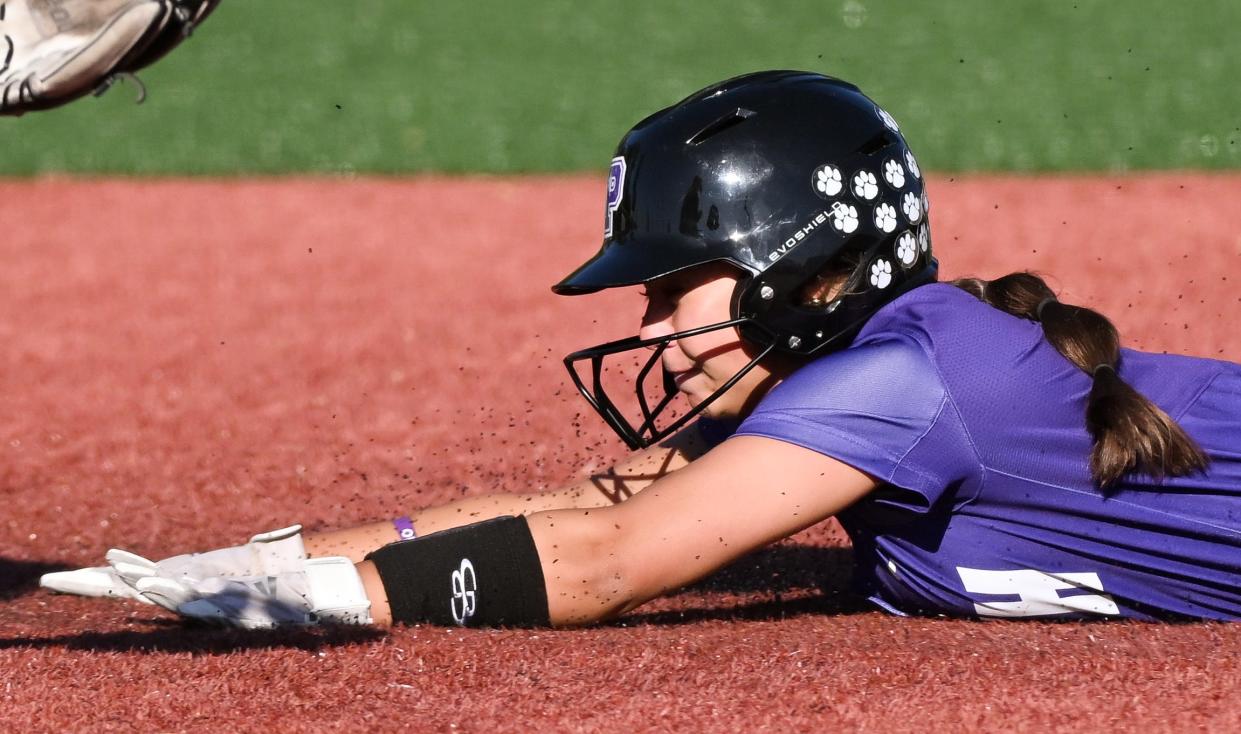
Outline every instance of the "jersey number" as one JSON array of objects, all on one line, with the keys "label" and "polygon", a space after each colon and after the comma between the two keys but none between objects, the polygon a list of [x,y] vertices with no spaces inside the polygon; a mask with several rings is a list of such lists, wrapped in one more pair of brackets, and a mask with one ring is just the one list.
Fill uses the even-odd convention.
[{"label": "jersey number", "polygon": [[958,567],[965,591],[978,594],[1017,596],[1019,601],[974,602],[976,614],[991,617],[1021,617],[1055,615],[1085,612],[1106,615],[1119,615],[1119,609],[1110,595],[1102,593],[1077,593],[1067,596],[1059,595],[1064,590],[1104,592],[1098,573],[1048,573],[1028,569],[999,571]]}]

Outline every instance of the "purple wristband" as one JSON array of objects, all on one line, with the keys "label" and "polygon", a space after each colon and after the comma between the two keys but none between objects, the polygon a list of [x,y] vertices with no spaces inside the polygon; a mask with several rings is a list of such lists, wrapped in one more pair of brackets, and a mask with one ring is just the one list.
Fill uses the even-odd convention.
[{"label": "purple wristband", "polygon": [[410,516],[402,516],[397,518],[393,519],[392,523],[398,535],[399,539],[403,541],[415,539],[417,536]]}]

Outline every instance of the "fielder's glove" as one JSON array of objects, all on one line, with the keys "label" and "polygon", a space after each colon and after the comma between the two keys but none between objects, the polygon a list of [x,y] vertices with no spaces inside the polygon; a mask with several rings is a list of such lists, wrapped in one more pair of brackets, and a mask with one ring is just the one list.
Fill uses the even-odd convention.
[{"label": "fielder's glove", "polygon": [[93,92],[99,95],[120,78],[129,76],[159,59],[182,41],[218,4],[220,0],[0,0],[0,115],[20,115],[28,111],[53,108]]},{"label": "fielder's glove", "polygon": [[205,579],[211,577],[245,577],[257,575],[273,575],[300,568],[306,556],[298,524],[290,527],[253,536],[247,544],[195,554],[179,555],[155,562],[125,551],[113,549],[106,556],[111,565],[44,574],[40,580],[40,586],[54,592],[85,596],[123,598],[153,603],[135,588],[135,582],[141,578],[160,575],[173,579]]},{"label": "fielder's glove", "polygon": [[117,563],[109,553],[115,571],[135,587],[146,599],[186,618],[247,629],[261,629],[281,626],[329,623],[340,624],[371,624],[370,603],[355,565],[347,557],[324,557],[297,562],[297,569],[276,574],[235,577],[214,576],[204,579],[158,575],[133,576],[125,563]]}]

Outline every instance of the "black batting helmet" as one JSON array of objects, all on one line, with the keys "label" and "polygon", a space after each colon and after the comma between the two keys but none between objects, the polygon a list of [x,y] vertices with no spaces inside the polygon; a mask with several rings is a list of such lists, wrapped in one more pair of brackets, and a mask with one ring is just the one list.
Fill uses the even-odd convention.
[{"label": "black batting helmet", "polygon": [[[850,83],[815,73],[766,70],[717,83],[639,122],[620,142],[609,173],[603,248],[552,289],[565,296],[642,283],[708,262],[727,262],[743,271],[732,302],[732,320],[714,327],[736,326],[744,338],[763,350],[746,371],[773,350],[806,356],[846,346],[875,311],[905,291],[936,279],[937,263],[931,254],[926,195],[921,170],[892,117]],[[597,384],[593,393],[584,386],[573,364],[582,359],[598,359],[640,344],[636,337],[572,354],[565,361],[583,394],[632,447],[646,445],[677,429],[732,385],[732,381],[666,430],[656,430],[653,420],[673,393],[651,412],[638,392],[645,420],[636,430],[623,420]],[[802,292],[815,276],[841,261],[860,263],[834,299],[822,304],[806,304]],[[663,345],[687,333],[661,338]]]}]

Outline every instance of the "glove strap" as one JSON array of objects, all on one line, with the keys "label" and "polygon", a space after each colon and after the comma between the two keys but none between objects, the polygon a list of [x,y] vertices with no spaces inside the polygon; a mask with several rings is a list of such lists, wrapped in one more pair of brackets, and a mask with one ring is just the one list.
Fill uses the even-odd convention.
[{"label": "glove strap", "polygon": [[347,558],[338,556],[312,559],[305,562],[305,572],[309,587],[309,595],[313,614],[317,621],[344,624],[370,624],[372,620],[370,613],[370,603],[354,563]]}]

